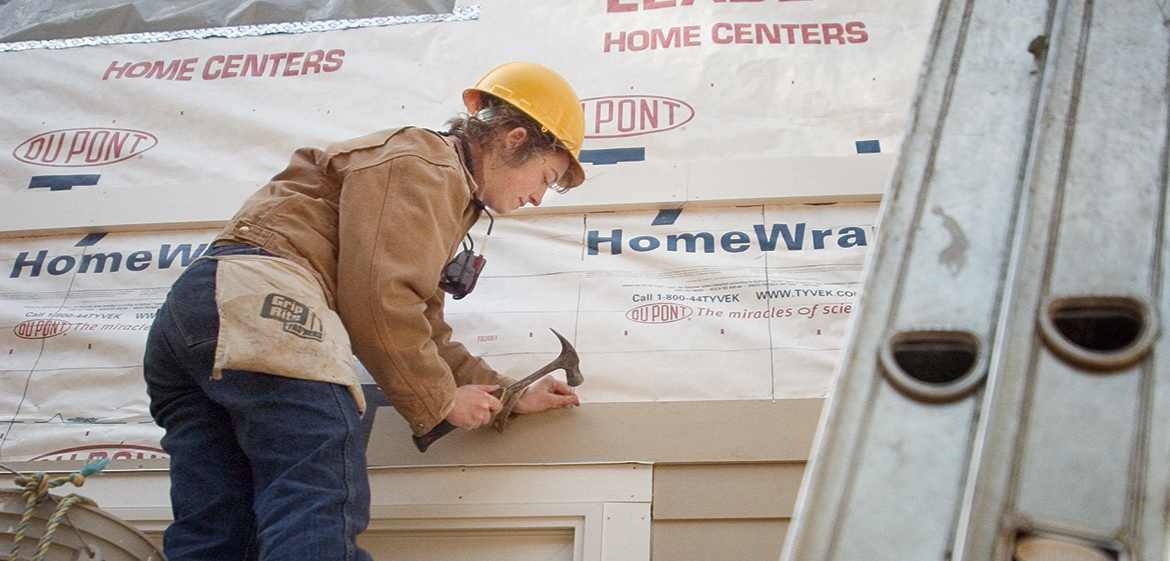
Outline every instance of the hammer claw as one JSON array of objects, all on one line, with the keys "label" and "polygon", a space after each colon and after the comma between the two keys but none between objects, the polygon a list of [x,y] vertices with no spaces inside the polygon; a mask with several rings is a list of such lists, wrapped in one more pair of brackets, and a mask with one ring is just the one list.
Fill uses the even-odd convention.
[{"label": "hammer claw", "polygon": [[575,349],[562,335],[550,328],[560,341],[562,346],[561,354],[551,362],[528,376],[508,386],[504,393],[505,397],[504,407],[496,416],[493,426],[496,430],[503,432],[510,420],[511,412],[523,391],[531,384],[558,369],[563,369],[566,374],[567,383],[572,387],[580,385],[583,381],[583,377],[580,372],[578,355]]},{"label": "hammer claw", "polygon": [[527,387],[547,374],[562,368],[566,373],[567,384],[574,387],[581,384],[583,380],[579,367],[579,357],[573,346],[562,335],[550,328],[560,341],[562,348],[560,355],[551,362],[528,376],[508,386],[504,395],[511,395],[519,393]]}]

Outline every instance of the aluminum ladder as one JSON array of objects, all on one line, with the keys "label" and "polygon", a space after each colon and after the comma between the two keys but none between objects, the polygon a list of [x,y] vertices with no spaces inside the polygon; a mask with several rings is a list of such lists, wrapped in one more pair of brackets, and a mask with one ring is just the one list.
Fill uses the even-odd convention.
[{"label": "aluminum ladder", "polygon": [[1159,325],[1169,316],[1165,231],[1170,73],[1170,8],[1165,0],[942,0],[879,223],[879,235],[865,273],[864,289],[826,406],[781,560],[785,561],[1165,561],[1170,491],[1170,350]]}]

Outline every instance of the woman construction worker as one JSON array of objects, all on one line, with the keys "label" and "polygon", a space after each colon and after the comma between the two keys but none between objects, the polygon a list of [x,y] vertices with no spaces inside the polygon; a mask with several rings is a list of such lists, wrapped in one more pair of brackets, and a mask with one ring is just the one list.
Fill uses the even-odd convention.
[{"label": "woman construction worker", "polygon": [[[356,355],[418,437],[444,421],[467,430],[487,424],[503,405],[491,392],[511,382],[453,340],[443,317],[444,291],[464,297],[475,280],[444,273],[481,213],[503,214],[527,204],[539,205],[547,189],[563,191],[579,185],[585,177],[577,158],[585,130],[580,100],[565,80],[544,66],[516,62],[497,67],[462,95],[468,115],[451,120],[445,133],[410,127],[384,131],[317,149],[298,149],[288,167],[247,200],[203,257],[188,268],[174,284],[150,331],[143,365],[154,419],[166,431],[161,444],[169,455],[174,521],[163,537],[169,561],[300,560],[370,559],[354,542],[369,520],[369,492],[360,415],[365,406],[352,358]],[[547,376],[518,397],[512,413],[525,414],[580,404],[566,383]]]}]

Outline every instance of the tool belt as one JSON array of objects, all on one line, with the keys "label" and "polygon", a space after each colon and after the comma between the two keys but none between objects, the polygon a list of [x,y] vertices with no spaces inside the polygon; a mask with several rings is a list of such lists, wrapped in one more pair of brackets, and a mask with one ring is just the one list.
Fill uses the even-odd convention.
[{"label": "tool belt", "polygon": [[209,257],[218,261],[216,280],[216,299],[219,315],[219,335],[212,378],[220,379],[224,370],[243,370],[298,379],[329,382],[346,386],[356,401],[360,412],[364,413],[366,404],[355,370],[350,341],[338,314],[327,306],[320,284],[303,268],[283,258],[261,255],[226,255]]}]

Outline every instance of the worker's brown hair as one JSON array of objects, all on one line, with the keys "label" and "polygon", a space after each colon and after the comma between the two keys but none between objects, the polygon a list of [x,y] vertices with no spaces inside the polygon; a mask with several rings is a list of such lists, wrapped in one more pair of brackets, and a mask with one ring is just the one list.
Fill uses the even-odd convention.
[{"label": "worker's brown hair", "polygon": [[[573,157],[557,138],[534,119],[513,105],[497,97],[480,91],[480,109],[473,115],[464,114],[451,119],[447,123],[450,132],[460,134],[486,148],[496,139],[518,127],[523,127],[527,132],[525,140],[510,153],[499,154],[506,164],[513,167],[522,165],[534,157],[560,152],[571,158]],[[570,187],[561,186],[574,183],[565,178],[554,188],[559,192],[566,192]],[[570,165],[569,174],[574,169]]]}]

